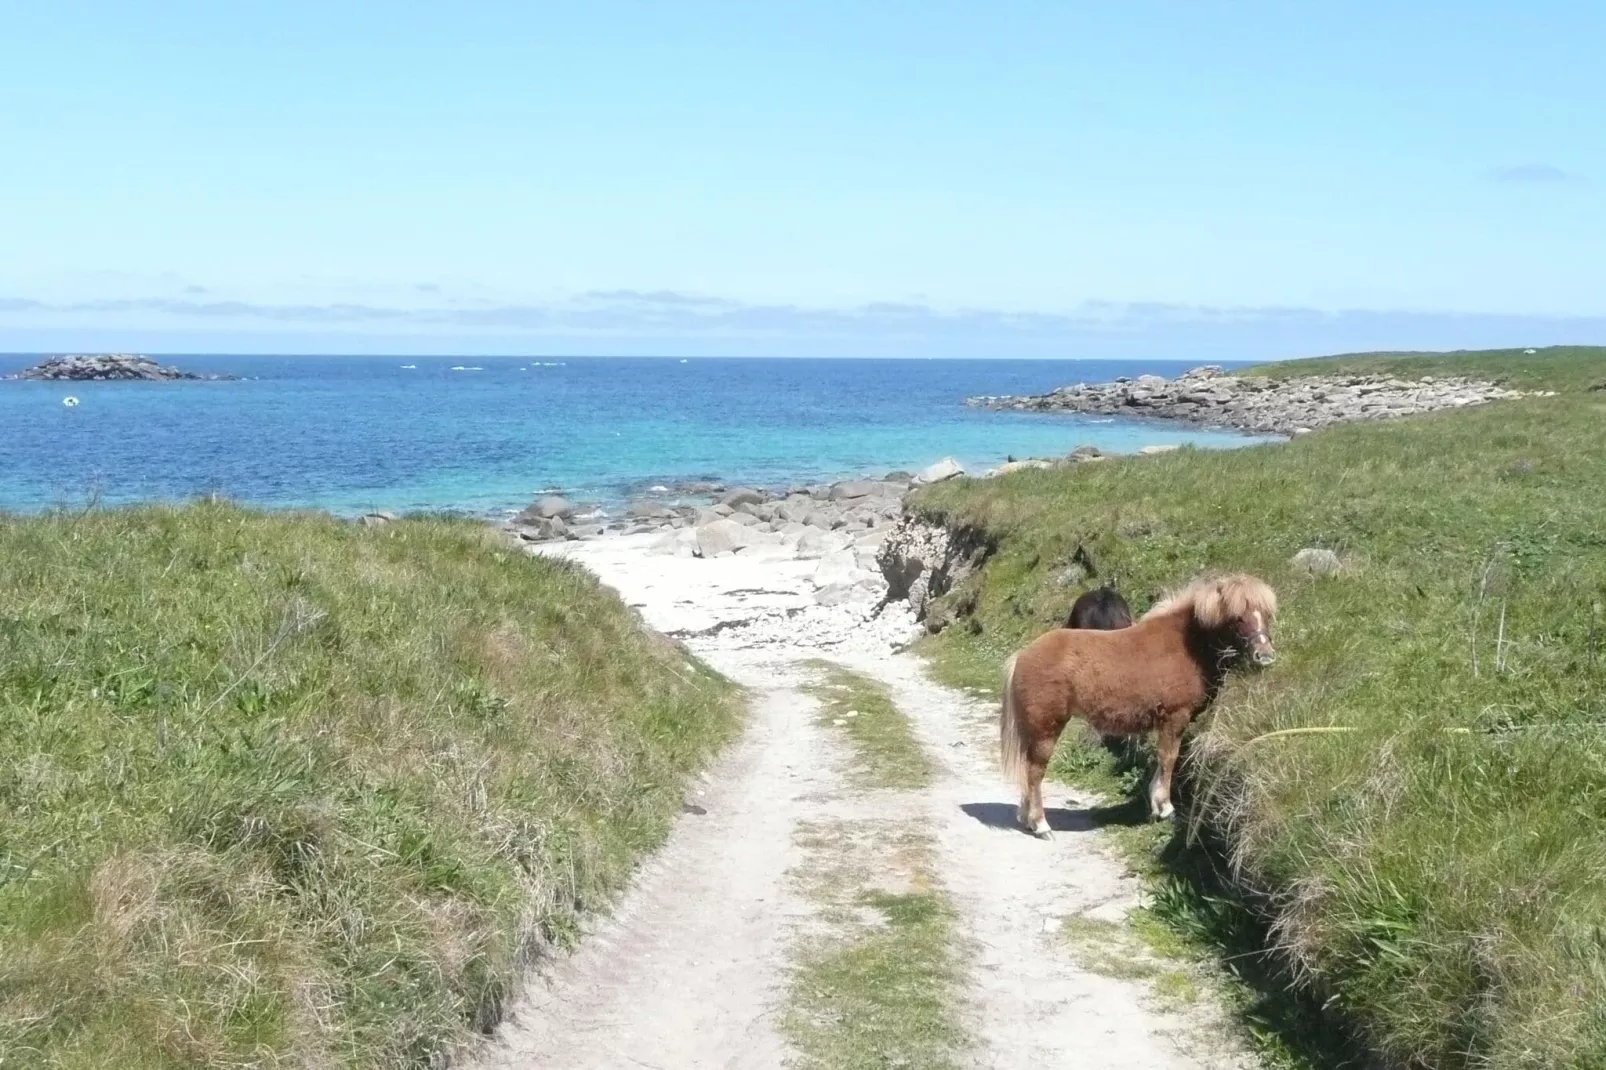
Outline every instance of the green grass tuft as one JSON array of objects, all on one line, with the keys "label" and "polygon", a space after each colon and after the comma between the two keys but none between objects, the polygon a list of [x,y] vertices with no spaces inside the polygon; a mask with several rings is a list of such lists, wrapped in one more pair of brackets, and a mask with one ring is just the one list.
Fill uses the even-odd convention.
[{"label": "green grass tuft", "polygon": [[662,841],[680,805],[682,780],[736,731],[740,718],[736,689],[641,627],[635,615],[580,568],[519,553],[478,524],[418,518],[370,530],[318,516],[256,513],[220,504],[0,520],[0,940],[0,1065],[48,1068],[419,1067],[498,1016],[527,957],[574,939],[582,913],[605,906],[642,852]]},{"label": "green grass tuft", "polygon": [[[1187,817],[1234,879],[1214,886],[1188,868],[1199,854],[1179,839],[1171,866],[1194,891],[1233,907],[1199,932],[1234,928],[1278,949],[1276,976],[1293,979],[1392,1062],[1436,1067],[1525,1068],[1606,1065],[1606,819],[1606,392],[1606,348],[1425,356],[1373,355],[1271,367],[1273,375],[1355,370],[1487,377],[1560,394],[1390,422],[1341,425],[1283,444],[1223,452],[1188,451],[929,487],[911,505],[932,518],[987,532],[999,545],[982,574],[950,599],[974,608],[927,647],[947,682],[997,689],[997,667],[1008,653],[1060,619],[1078,591],[1054,580],[1079,548],[1143,610],[1158,593],[1209,567],[1257,572],[1278,588],[1284,607],[1273,633],[1282,656],[1272,671],[1234,681],[1190,740]],[[1117,787],[1141,778],[1141,765],[1071,741],[1059,772]],[[1347,566],[1340,576],[1302,576],[1288,559],[1308,545],[1334,549]],[[1348,732],[1264,737],[1278,729],[1338,725]],[[1175,910],[1179,924],[1202,907]]]},{"label": "green grass tuft", "polygon": [[932,766],[904,714],[897,708],[886,688],[871,678],[821,660],[809,663],[822,676],[821,682],[809,689],[821,702],[819,720],[826,729],[844,734],[852,743],[852,772],[858,787],[870,789],[881,788],[900,790],[918,789],[930,783]]},{"label": "green grass tuft", "polygon": [[956,1067],[967,1040],[955,1016],[962,971],[955,950],[957,916],[932,875],[929,840],[894,824],[872,822],[834,822],[808,831],[809,864],[802,885],[820,907],[829,931],[809,939],[795,958],[789,1004],[781,1025],[800,1056],[798,1065],[806,1070],[883,1070],[890,1067],[937,1070]]}]

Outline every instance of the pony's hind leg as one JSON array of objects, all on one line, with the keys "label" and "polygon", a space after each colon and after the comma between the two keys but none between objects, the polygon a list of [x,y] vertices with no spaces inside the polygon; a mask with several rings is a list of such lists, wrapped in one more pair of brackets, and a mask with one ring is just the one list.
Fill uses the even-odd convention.
[{"label": "pony's hind leg", "polygon": [[1028,770],[1028,780],[1023,786],[1019,804],[1017,810],[1017,820],[1021,827],[1029,831],[1033,830],[1032,806],[1033,792],[1029,780],[1030,774]]},{"label": "pony's hind leg", "polygon": [[1028,758],[1024,793],[1021,806],[1020,819],[1023,826],[1034,835],[1043,839],[1051,839],[1051,828],[1047,820],[1042,795],[1042,785],[1057,737],[1057,732],[1054,737],[1037,741],[1031,748]]},{"label": "pony's hind leg", "polygon": [[1162,722],[1158,730],[1158,766],[1150,786],[1150,814],[1153,819],[1162,820],[1173,817],[1174,807],[1169,794],[1175,767],[1180,751],[1181,738],[1188,721],[1187,716],[1173,714]]}]

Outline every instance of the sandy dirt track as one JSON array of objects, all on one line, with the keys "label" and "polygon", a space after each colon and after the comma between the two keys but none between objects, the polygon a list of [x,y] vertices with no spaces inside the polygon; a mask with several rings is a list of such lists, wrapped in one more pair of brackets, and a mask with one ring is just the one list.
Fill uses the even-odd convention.
[{"label": "sandy dirt track", "polygon": [[1137,902],[1139,887],[1104,850],[1078,801],[1058,791],[1054,840],[1041,842],[1013,828],[1013,792],[996,770],[994,708],[932,683],[915,657],[890,652],[913,623],[895,612],[865,623],[863,606],[813,606],[806,562],[741,556],[709,561],[646,555],[647,537],[620,537],[564,546],[556,551],[588,565],[660,630],[681,635],[702,658],[754,691],[753,719],[741,742],[701,781],[668,844],[644,866],[615,913],[589,934],[576,953],[530,977],[508,1020],[470,1063],[489,1070],[779,1068],[793,1059],[776,1025],[785,1002],[790,948],[811,914],[788,875],[803,859],[794,834],[799,825],[853,811],[857,805],[832,742],[817,725],[807,660],[826,659],[871,676],[887,687],[939,770],[931,785],[898,809],[922,824],[936,845],[936,872],[960,916],[961,955],[968,964],[961,1015],[974,1043],[966,1058],[985,1068],[1190,1068],[1246,1065],[1220,1032],[1155,1008],[1142,986],[1081,968],[1075,948],[1055,931],[1072,914],[1116,921]]}]

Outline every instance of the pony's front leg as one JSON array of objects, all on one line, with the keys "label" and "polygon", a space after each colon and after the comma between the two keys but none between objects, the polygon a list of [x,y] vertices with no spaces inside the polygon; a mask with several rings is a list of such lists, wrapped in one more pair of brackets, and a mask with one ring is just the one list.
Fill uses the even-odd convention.
[{"label": "pony's front leg", "polygon": [[1174,808],[1169,795],[1175,767],[1180,751],[1181,738],[1188,722],[1187,713],[1170,713],[1158,728],[1157,746],[1159,759],[1158,766],[1150,787],[1150,813],[1152,819],[1163,820],[1173,816]]}]

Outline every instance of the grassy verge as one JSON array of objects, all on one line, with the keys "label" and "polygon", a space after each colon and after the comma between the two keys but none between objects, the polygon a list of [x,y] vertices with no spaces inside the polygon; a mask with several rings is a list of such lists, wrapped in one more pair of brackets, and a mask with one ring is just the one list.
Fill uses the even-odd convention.
[{"label": "grassy verge", "polygon": [[807,1070],[880,1070],[889,1066],[941,1070],[956,1066],[966,1039],[955,1018],[961,973],[955,952],[955,916],[933,874],[928,839],[887,821],[835,821],[801,830],[809,861],[798,877],[804,890],[820,909],[821,930],[808,938],[794,962],[789,1007],[782,1024]]},{"label": "grassy verge", "polygon": [[[1339,426],[1284,444],[1223,453],[1189,452],[931,487],[914,504],[934,519],[988,531],[1000,548],[977,579],[949,597],[969,618],[928,644],[948,682],[995,689],[1001,658],[1060,617],[1085,582],[1071,564],[1079,548],[1142,609],[1154,594],[1209,566],[1256,571],[1278,587],[1285,608],[1275,632],[1282,658],[1274,671],[1234,682],[1191,740],[1188,820],[1199,839],[1220,849],[1221,871],[1200,865],[1184,837],[1167,849],[1170,866],[1204,897],[1254,909],[1217,927],[1256,932],[1277,950],[1264,972],[1291,978],[1392,1062],[1441,1068],[1606,1066],[1606,818],[1606,532],[1606,392],[1606,349],[1426,356],[1376,355],[1270,368],[1275,375],[1367,369],[1400,374],[1472,374],[1560,394],[1393,422]],[[1142,778],[1142,761],[1111,762],[1099,748],[1066,746],[1059,773],[1117,788]],[[1291,554],[1310,545],[1334,550],[1346,564],[1340,575],[1313,579],[1290,566]],[[1346,731],[1261,738],[1277,729],[1320,726]]]},{"label": "grassy verge", "polygon": [[[869,820],[834,820],[803,827],[799,836],[808,860],[794,876],[802,892],[817,905],[819,927],[804,938],[793,969],[790,1002],[782,1025],[807,1070],[881,1070],[886,1067],[953,1068],[968,1041],[956,1018],[962,979],[957,947],[956,917],[935,875],[930,837],[907,822],[882,818]],[[823,679],[813,690],[821,702],[821,726],[846,738],[850,749],[852,786],[857,792],[914,790],[929,784],[932,769],[907,719],[878,681],[821,660],[811,666]]]},{"label": "grassy verge", "polygon": [[209,504],[0,521],[0,952],[0,1067],[424,1067],[471,1030],[495,1019],[524,958],[574,937],[581,914],[606,904],[641,853],[661,841],[679,807],[681,781],[737,728],[740,704],[732,686],[641,629],[631,611],[579,569],[513,552],[479,525],[425,519],[368,530],[326,518],[265,514]]},{"label": "grassy verge", "polygon": [[906,719],[884,687],[868,677],[823,661],[814,661],[810,665],[821,677],[821,682],[809,689],[820,701],[820,720],[825,727],[844,732],[851,744],[852,773],[859,788],[905,790],[926,786],[931,776],[930,762]]},{"label": "grassy verge", "polygon": [[1172,1010],[1192,1006],[1200,997],[1200,985],[1193,970],[1194,962],[1168,929],[1159,929],[1151,934],[1149,921],[1140,912],[1129,925],[1080,915],[1067,918],[1061,924],[1059,935],[1076,949],[1080,963],[1088,969],[1106,976],[1149,983],[1155,998]]},{"label": "grassy verge", "polygon": [[1310,992],[1293,984],[1285,962],[1268,947],[1274,940],[1262,915],[1243,899],[1220,867],[1220,855],[1148,819],[1146,798],[1134,791],[1126,802],[1094,811],[1105,840],[1149,886],[1145,904],[1131,912],[1123,925],[1085,918],[1068,919],[1063,932],[1090,970],[1145,983],[1160,1004],[1185,1013],[1201,1013],[1195,1023],[1202,1031],[1225,1030],[1229,1043],[1242,1041],[1268,1070],[1350,1070],[1374,1066],[1354,1044],[1354,1031]]}]

